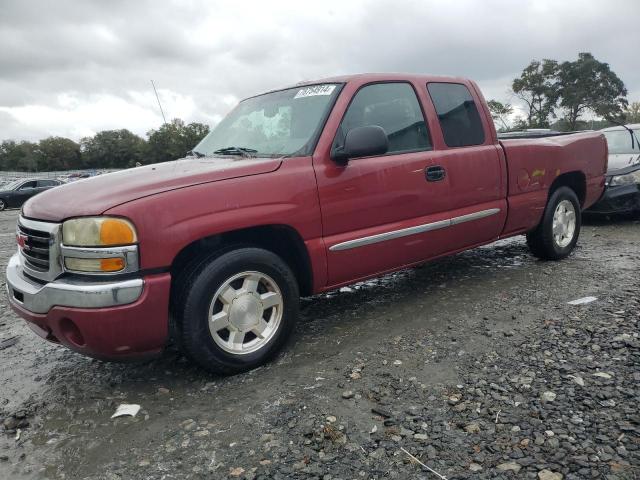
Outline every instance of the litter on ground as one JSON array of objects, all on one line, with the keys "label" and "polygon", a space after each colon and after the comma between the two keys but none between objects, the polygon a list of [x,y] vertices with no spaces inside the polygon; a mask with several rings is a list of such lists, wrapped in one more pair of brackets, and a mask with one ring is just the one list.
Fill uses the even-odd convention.
[{"label": "litter on ground", "polygon": [[130,416],[135,417],[141,408],[140,405],[134,404],[122,404],[118,406],[115,412],[110,418],[115,418],[123,416]]},{"label": "litter on ground", "polygon": [[582,305],[590,303],[597,300],[597,297],[589,296],[581,298],[571,301],[568,302],[569,305]]}]

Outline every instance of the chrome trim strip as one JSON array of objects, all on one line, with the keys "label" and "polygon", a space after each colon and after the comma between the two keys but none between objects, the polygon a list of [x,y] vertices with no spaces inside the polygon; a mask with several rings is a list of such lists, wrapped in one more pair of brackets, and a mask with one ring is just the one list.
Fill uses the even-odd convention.
[{"label": "chrome trim strip", "polygon": [[499,208],[492,208],[444,220],[393,231],[383,233],[351,240],[333,245],[328,249],[331,251],[339,251],[351,249],[408,236],[449,227],[455,225],[466,222],[476,220],[497,214],[501,211]]},{"label": "chrome trim strip", "polygon": [[466,222],[480,219],[497,214],[502,210],[498,208],[489,209],[480,211],[456,217],[451,218],[451,226]]},{"label": "chrome trim strip", "polygon": [[33,230],[42,231],[52,234],[56,232],[60,225],[59,223],[44,222],[33,220],[31,220],[21,216],[19,216],[18,223],[26,228]]},{"label": "chrome trim strip", "polygon": [[377,243],[394,239],[426,232],[448,227],[450,226],[450,219],[441,221],[420,225],[399,230],[392,231],[374,235],[348,241],[337,244],[330,247],[329,251],[338,251],[350,249]]},{"label": "chrome trim strip", "polygon": [[[88,282],[84,280],[60,279],[43,285],[35,282],[24,276],[22,258],[18,253],[11,257],[6,270],[6,283],[9,300],[13,303],[33,313],[44,314],[55,306],[82,308],[97,308],[110,307],[129,304],[134,302],[142,295],[144,283],[143,278],[137,278],[119,281]],[[22,294],[22,300],[15,297],[14,290]]]}]

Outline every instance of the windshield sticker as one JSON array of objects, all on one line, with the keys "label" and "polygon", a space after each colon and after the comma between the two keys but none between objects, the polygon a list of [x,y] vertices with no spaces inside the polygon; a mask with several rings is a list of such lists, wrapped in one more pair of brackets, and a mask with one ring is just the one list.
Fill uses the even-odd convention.
[{"label": "windshield sticker", "polygon": [[337,85],[326,84],[324,85],[317,85],[301,89],[296,94],[293,98],[296,99],[300,98],[304,98],[312,96],[331,95]]}]

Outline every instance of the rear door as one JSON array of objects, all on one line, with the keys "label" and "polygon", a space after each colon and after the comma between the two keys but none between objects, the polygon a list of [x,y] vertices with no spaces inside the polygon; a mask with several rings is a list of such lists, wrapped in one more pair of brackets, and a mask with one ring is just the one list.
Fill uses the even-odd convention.
[{"label": "rear door", "polygon": [[[329,285],[336,285],[415,262],[448,249],[440,221],[446,217],[448,206],[448,184],[444,178],[432,173],[433,182],[427,180],[427,170],[435,164],[435,155],[421,105],[416,94],[419,84],[401,81],[359,85],[347,84],[328,122],[314,157],[314,164],[322,212],[323,234],[327,250]],[[338,145],[350,129],[367,125],[378,125],[384,129],[389,139],[389,151],[384,155],[351,159],[346,165],[337,164],[330,157],[331,146]]]},{"label": "rear door", "polygon": [[38,192],[41,192],[59,185],[59,182],[55,180],[39,180],[38,183]]},{"label": "rear door", "polygon": [[457,250],[497,239],[502,230],[507,215],[506,194],[506,163],[502,149],[497,142],[495,130],[487,117],[486,111],[482,107],[483,101],[473,83],[430,82],[426,84],[428,94],[437,115],[437,128],[433,128],[434,142],[439,152],[438,161],[445,169],[449,184],[449,216],[451,220],[449,240],[450,251]]}]

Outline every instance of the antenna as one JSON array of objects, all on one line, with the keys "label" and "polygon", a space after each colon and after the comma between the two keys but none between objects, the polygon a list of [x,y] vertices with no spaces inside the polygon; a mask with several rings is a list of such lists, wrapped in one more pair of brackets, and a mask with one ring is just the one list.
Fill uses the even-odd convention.
[{"label": "antenna", "polygon": [[159,98],[155,85],[153,80],[151,78],[151,83],[153,87],[158,104],[162,115],[164,124],[168,123],[166,121],[166,120]]}]

